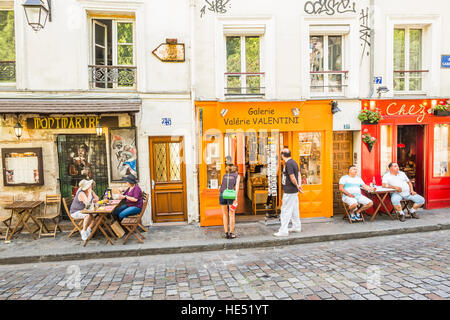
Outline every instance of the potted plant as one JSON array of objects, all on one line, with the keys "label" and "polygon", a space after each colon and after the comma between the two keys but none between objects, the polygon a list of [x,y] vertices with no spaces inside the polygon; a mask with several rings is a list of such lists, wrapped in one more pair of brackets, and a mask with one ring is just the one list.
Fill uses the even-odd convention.
[{"label": "potted plant", "polygon": [[377,139],[376,138],[371,136],[367,129],[365,129],[362,138],[363,141],[367,146],[369,150],[370,153],[372,149],[374,144],[375,144]]},{"label": "potted plant", "polygon": [[432,109],[435,116],[450,116],[450,100],[445,101],[441,100],[443,101],[439,101],[437,105]]},{"label": "potted plant", "polygon": [[366,108],[359,113],[358,118],[362,123],[363,124],[378,124],[379,121],[383,119],[383,118],[380,112],[379,113],[379,109],[376,109],[373,111]]}]

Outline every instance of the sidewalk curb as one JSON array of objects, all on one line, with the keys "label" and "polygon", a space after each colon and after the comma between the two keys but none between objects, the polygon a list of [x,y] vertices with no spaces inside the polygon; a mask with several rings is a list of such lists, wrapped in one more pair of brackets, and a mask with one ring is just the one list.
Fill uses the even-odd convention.
[{"label": "sidewalk curb", "polygon": [[435,225],[372,231],[340,234],[335,234],[304,237],[278,238],[271,237],[270,239],[260,240],[251,240],[240,239],[240,241],[197,245],[189,245],[181,247],[148,248],[140,249],[122,249],[111,251],[59,254],[53,255],[52,254],[20,257],[14,257],[0,258],[0,265],[8,265],[47,262],[57,262],[75,260],[98,259],[102,259],[126,257],[138,257],[154,255],[167,254],[192,253],[197,252],[242,249],[270,247],[282,246],[333,241],[368,238],[373,237],[404,234],[409,233],[415,233],[450,230],[450,224],[438,224]]}]

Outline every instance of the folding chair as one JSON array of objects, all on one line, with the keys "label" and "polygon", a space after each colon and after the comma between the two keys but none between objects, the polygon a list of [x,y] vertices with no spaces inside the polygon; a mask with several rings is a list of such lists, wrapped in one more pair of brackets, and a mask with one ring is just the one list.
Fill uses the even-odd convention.
[{"label": "folding chair", "polygon": [[136,228],[141,226],[141,220],[147,206],[148,201],[149,197],[147,193],[143,192],[143,206],[140,214],[138,215],[130,216],[125,218],[121,221],[121,225],[127,229],[128,233],[125,238],[123,244],[127,244],[126,243],[131,235],[134,235],[139,242],[142,243],[145,238]]},{"label": "folding chair", "polygon": [[[350,214],[350,210],[348,204],[347,204],[343,201],[342,201],[345,211],[346,215],[344,215],[343,219],[348,219],[348,220],[352,225],[353,221],[351,219]],[[360,212],[360,215],[363,222],[365,223],[364,216],[364,212]],[[363,206],[360,204],[357,205],[357,210]],[[358,222],[360,221],[356,221],[354,222]]]},{"label": "folding chair", "polygon": [[[39,239],[42,236],[52,236],[56,238],[56,234],[57,230],[62,231],[59,225],[60,216],[61,212],[61,195],[57,194],[58,195],[46,195],[45,203],[45,207],[43,215],[39,215],[34,218],[41,221],[41,225],[39,233]],[[50,233],[49,229],[45,223],[45,220],[51,220],[54,225],[54,231]],[[56,206],[56,210],[48,210],[52,206]],[[43,229],[45,229],[45,233],[42,233]]]},{"label": "folding chair", "polygon": [[[83,226],[84,219],[74,219],[70,214],[70,212],[68,208],[66,199],[64,198],[63,197],[62,201],[64,208],[72,223],[74,227],[73,229],[68,236],[69,239],[74,233],[83,231],[82,230],[82,226]],[[67,198],[70,200],[71,200],[71,198]]]},{"label": "folding chair", "polygon": [[[411,205],[415,204],[411,201],[409,200],[401,200],[400,202],[401,206],[401,210],[404,211],[406,208],[406,213],[405,217],[408,217],[412,219],[412,216],[410,210],[410,206],[408,205],[413,204]],[[397,212],[395,210],[397,217],[398,220],[399,218]]]},{"label": "folding chair", "polygon": [[[3,223],[6,227],[6,233],[4,237],[3,234],[0,238],[5,240],[8,239],[8,235],[12,230],[11,231],[12,215],[12,210],[7,211],[6,209],[1,208],[0,213],[0,222]],[[3,207],[3,206],[12,204],[14,201],[14,196],[10,195],[0,195],[0,206]]]}]

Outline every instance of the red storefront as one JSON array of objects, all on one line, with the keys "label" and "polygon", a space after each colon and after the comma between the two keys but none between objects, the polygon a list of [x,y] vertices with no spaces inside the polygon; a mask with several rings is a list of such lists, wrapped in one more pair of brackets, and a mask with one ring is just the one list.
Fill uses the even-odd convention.
[{"label": "red storefront", "polygon": [[387,170],[387,165],[391,162],[397,162],[402,170],[406,173],[413,183],[416,192],[424,196],[426,200],[425,207],[429,209],[450,207],[450,174],[449,170],[450,154],[450,116],[436,116],[430,110],[434,105],[439,104],[441,100],[426,100],[362,100],[362,109],[379,109],[383,118],[378,124],[362,124],[361,134],[368,133],[377,139],[371,151],[365,143],[361,140],[362,171],[361,176],[366,183],[372,182],[374,176],[377,184],[381,185],[381,178]]}]

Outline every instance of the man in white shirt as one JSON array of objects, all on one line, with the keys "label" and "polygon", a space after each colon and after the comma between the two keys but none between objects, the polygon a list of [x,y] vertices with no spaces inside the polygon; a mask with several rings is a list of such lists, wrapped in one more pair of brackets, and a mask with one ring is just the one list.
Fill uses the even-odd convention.
[{"label": "man in white shirt", "polygon": [[[373,191],[374,188],[367,186],[361,178],[357,174],[357,168],[354,166],[349,166],[349,174],[340,178],[339,185],[339,189],[341,192],[343,197],[342,200],[349,206],[350,212],[350,219],[353,221],[362,220],[360,215],[362,211],[366,210],[373,206],[373,202],[368,198],[361,194],[361,188],[362,188],[368,191]],[[362,205],[361,209],[357,209],[358,204]]]},{"label": "man in white shirt", "polygon": [[410,211],[413,218],[417,219],[419,218],[416,213],[417,210],[424,205],[425,201],[423,197],[419,195],[413,190],[413,186],[411,182],[404,172],[400,171],[397,163],[390,163],[388,167],[390,171],[384,175],[382,179],[382,184],[384,188],[391,188],[397,191],[391,194],[391,202],[398,214],[401,222],[405,222],[405,214],[402,210],[401,205],[401,200],[409,200],[414,202],[413,208]]}]

